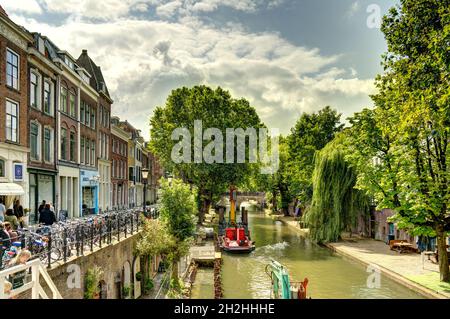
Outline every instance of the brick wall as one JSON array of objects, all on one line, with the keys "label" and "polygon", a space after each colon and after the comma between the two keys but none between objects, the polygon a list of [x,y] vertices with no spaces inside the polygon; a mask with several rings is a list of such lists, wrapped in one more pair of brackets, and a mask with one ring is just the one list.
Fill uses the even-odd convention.
[{"label": "brick wall", "polygon": [[[101,267],[104,273],[101,279],[105,283],[106,289],[106,299],[119,299],[122,285],[115,280],[120,279],[123,283],[123,267],[128,261],[131,266],[134,260],[133,251],[135,241],[136,241],[140,235],[136,234],[113,245],[108,246],[98,250],[93,253],[85,253],[85,255],[77,258],[63,265],[54,267],[47,271],[64,299],[84,299],[85,283],[84,281],[87,270],[97,266]],[[80,278],[81,288],[75,288],[69,287],[68,283],[69,275],[73,274],[73,268],[77,268],[72,265],[78,266],[81,274]],[[41,278],[41,283],[48,296],[51,296],[51,292]],[[31,290],[20,296],[20,299],[27,299],[31,297]],[[130,272],[132,281],[134,277],[133,271]]]},{"label": "brick wall", "polygon": [[[19,103],[19,145],[25,147],[28,145],[28,120],[27,116],[28,106],[28,81],[27,77],[28,71],[27,53],[21,49],[2,35],[0,35],[0,121],[1,125],[0,136],[0,142],[5,142],[6,136],[5,123],[6,125],[6,98],[10,99]],[[19,63],[19,90],[17,90],[7,87],[6,82],[6,59],[7,47],[19,55],[20,62]]]}]

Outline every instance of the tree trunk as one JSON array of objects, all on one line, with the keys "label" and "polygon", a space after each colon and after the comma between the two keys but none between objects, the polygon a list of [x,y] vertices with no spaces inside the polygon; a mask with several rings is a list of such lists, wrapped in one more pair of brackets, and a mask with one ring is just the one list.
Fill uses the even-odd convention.
[{"label": "tree trunk", "polygon": [[272,211],[275,212],[277,211],[277,194],[276,192],[272,192]]},{"label": "tree trunk", "polygon": [[203,222],[206,214],[208,213],[211,202],[209,199],[205,198],[201,198],[200,201],[200,209],[198,217],[198,223],[200,226]]},{"label": "tree trunk", "polygon": [[440,280],[444,282],[450,282],[449,266],[448,259],[447,251],[446,247],[447,243],[446,242],[447,238],[446,233],[442,225],[439,225],[436,230],[437,238],[437,247],[439,259],[439,264]]},{"label": "tree trunk", "polygon": [[151,278],[151,274],[149,272],[149,268],[150,270],[149,264],[150,256],[146,255],[142,256],[140,256],[140,267],[142,276],[141,283],[145,294],[149,293],[146,290],[146,285],[148,278]]},{"label": "tree trunk", "polygon": [[172,263],[172,267],[171,280],[176,283],[177,287],[178,287],[179,278],[178,273],[178,261],[173,261]]},{"label": "tree trunk", "polygon": [[201,189],[199,193],[200,207],[198,217],[198,224],[200,225],[203,223],[205,215],[207,214],[212,201],[210,200],[211,196],[208,191],[202,190]]}]

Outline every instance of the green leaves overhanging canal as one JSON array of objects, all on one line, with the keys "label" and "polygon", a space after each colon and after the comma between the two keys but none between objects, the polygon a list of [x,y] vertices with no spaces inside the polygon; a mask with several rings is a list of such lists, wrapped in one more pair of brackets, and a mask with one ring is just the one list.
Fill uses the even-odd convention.
[{"label": "green leaves overhanging canal", "polygon": [[315,154],[315,168],[313,174],[313,196],[310,210],[306,216],[306,221],[310,229],[311,238],[318,243],[337,241],[344,230],[350,230],[356,223],[357,219],[360,214],[368,214],[369,210],[369,202],[367,196],[361,191],[354,188],[357,180],[357,174],[354,168],[346,161],[344,152],[340,143],[341,138],[337,138]]}]

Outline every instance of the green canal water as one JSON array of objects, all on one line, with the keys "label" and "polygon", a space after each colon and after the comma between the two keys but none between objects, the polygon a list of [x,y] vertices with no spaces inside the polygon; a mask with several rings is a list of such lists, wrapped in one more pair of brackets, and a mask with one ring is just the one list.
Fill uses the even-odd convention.
[{"label": "green canal water", "polygon": [[[296,281],[302,281],[306,276],[309,280],[308,293],[313,299],[328,298],[350,298],[354,299],[377,298],[400,298],[404,299],[424,297],[382,275],[379,288],[367,288],[367,281],[369,274],[363,265],[335,254],[328,249],[314,244],[302,237],[294,230],[280,222],[272,220],[261,212],[249,213],[249,221],[252,239],[256,241],[256,250],[248,255],[232,255],[224,253],[223,258],[222,279],[225,298],[232,299],[270,299],[271,283],[270,279],[265,272],[265,266],[270,262],[272,258],[280,262],[288,268],[291,280]],[[212,277],[212,270],[204,270],[200,274],[199,281],[195,284],[193,298],[211,298],[213,292]]]}]

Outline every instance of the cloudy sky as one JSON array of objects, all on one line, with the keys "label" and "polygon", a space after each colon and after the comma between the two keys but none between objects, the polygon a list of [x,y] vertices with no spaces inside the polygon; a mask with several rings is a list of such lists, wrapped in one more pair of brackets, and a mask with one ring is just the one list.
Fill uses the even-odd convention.
[{"label": "cloudy sky", "polygon": [[383,15],[396,1],[374,0],[100,0],[0,0],[1,4],[15,22],[34,32],[39,32],[47,36],[62,49],[69,51],[74,57],[78,57],[82,49],[87,49],[89,54],[102,69],[114,101],[113,114],[128,120],[141,129],[145,137],[149,137],[148,120],[155,106],[163,105],[172,88],[205,84],[227,88],[234,96],[247,98],[257,110],[262,120],[270,127],[279,128],[282,133],[288,132],[302,112],[312,112],[330,104],[346,117],[366,106],[372,105],[367,95],[374,92],[373,79],[381,71],[380,56],[387,49],[382,34],[372,23],[377,8]]}]

